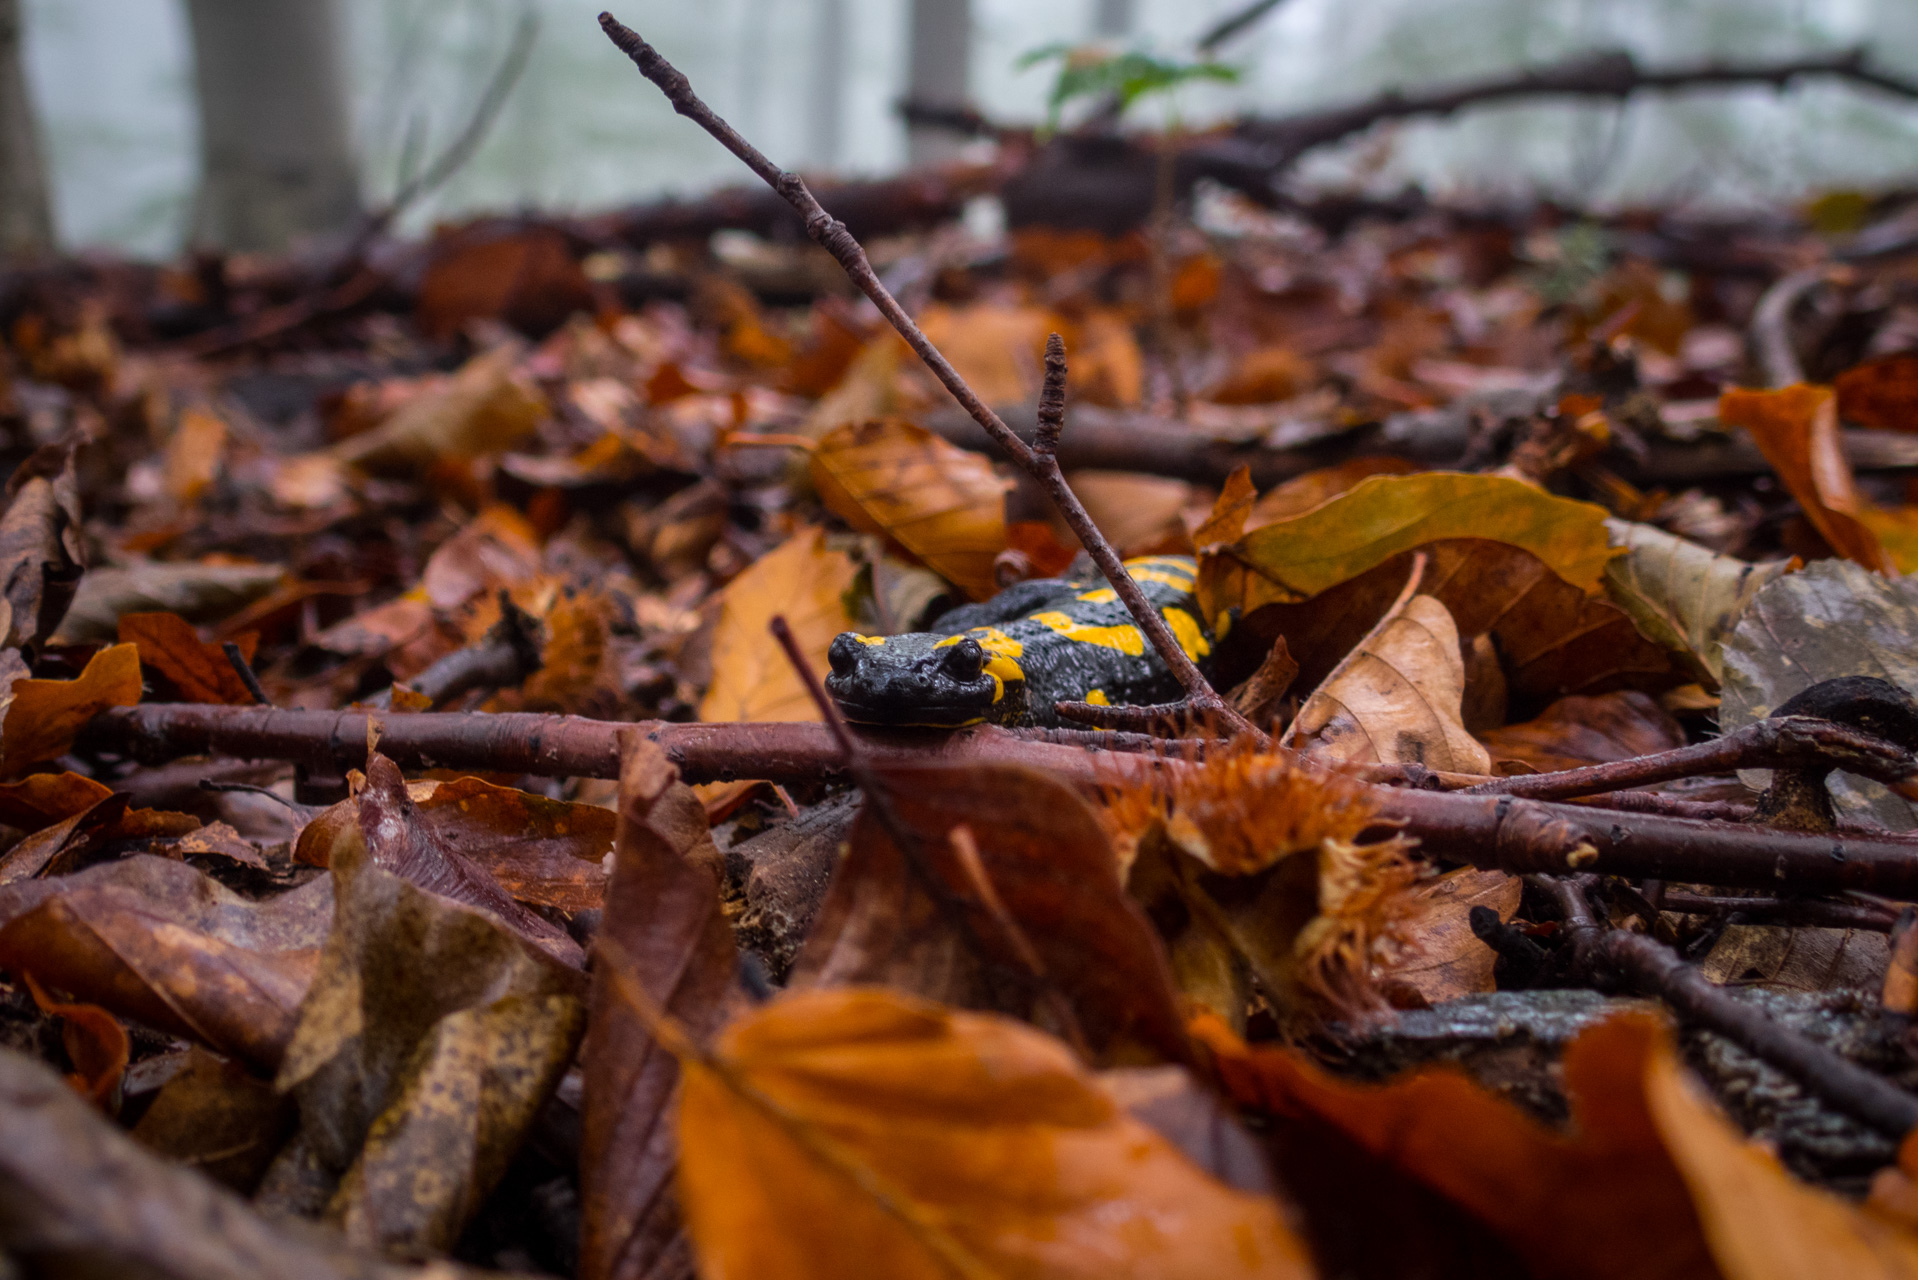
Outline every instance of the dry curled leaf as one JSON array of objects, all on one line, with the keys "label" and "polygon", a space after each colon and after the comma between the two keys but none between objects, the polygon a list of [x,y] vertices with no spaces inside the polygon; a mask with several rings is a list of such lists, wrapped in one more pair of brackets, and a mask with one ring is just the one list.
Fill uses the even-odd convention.
[{"label": "dry curled leaf", "polygon": [[857,529],[888,537],[979,601],[997,592],[993,562],[1006,547],[1005,495],[1011,487],[982,455],[962,450],[922,428],[896,419],[841,426],[821,439],[811,455],[811,478],[826,506]]},{"label": "dry curled leaf", "polygon": [[[191,702],[250,706],[255,701],[221,646],[203,642],[191,624],[172,613],[129,613],[119,618],[119,641],[136,645],[142,664],[153,667],[173,683],[183,700]],[[250,633],[236,642],[244,658],[251,662],[258,636]]]},{"label": "dry curled leaf", "polygon": [[951,1011],[880,989],[858,988],[783,998],[727,1030],[706,1062],[687,1060],[680,1112],[681,1191],[705,1273],[773,1278],[864,1274],[897,1277],[1309,1277],[1312,1264],[1272,1199],[1233,1190],[1205,1174],[1156,1133],[1118,1108],[1062,1043],[1009,1019]]},{"label": "dry curled leaf", "polygon": [[31,765],[54,759],[68,751],[79,733],[98,713],[110,707],[137,705],[142,695],[139,653],[134,644],[117,644],[94,655],[77,679],[67,680],[22,679],[14,682],[13,698],[0,725],[0,777],[14,777]]},{"label": "dry curled leaf", "polygon": [[519,352],[510,344],[475,356],[449,380],[410,399],[375,429],[353,436],[332,450],[338,459],[374,469],[421,469],[440,459],[461,460],[509,449],[529,435],[549,410],[545,400],[531,382],[514,370]]},{"label": "dry curled leaf", "polygon": [[1613,520],[1607,526],[1624,553],[1608,563],[1605,584],[1607,595],[1629,615],[1642,633],[1673,651],[1691,674],[1715,690],[1723,679],[1723,644],[1756,594],[1765,585],[1793,568],[1793,560],[1754,564],[1715,552],[1652,526]]},{"label": "dry curled leaf", "polygon": [[1839,446],[1837,397],[1831,389],[1800,384],[1776,390],[1728,390],[1720,399],[1719,418],[1729,426],[1745,427],[1813,526],[1838,555],[1877,572],[1892,573],[1898,570],[1879,537],[1864,517],[1868,504],[1857,491],[1849,465]]},{"label": "dry curled leaf", "polygon": [[8,610],[1,642],[15,649],[39,644],[59,627],[82,580],[87,562],[81,528],[82,516],[72,444],[48,445],[34,452],[13,471],[5,489],[7,504],[0,521],[0,593]]}]

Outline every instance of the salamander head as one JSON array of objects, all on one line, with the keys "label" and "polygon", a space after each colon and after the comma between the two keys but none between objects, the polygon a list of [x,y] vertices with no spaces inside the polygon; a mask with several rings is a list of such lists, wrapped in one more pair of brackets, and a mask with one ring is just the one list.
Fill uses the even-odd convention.
[{"label": "salamander head", "polygon": [[918,633],[877,637],[848,632],[836,636],[829,651],[831,671],[823,683],[850,722],[876,725],[956,728],[988,721],[1006,724],[1023,716],[1025,706],[1023,673],[1013,659],[989,651],[975,637]]}]

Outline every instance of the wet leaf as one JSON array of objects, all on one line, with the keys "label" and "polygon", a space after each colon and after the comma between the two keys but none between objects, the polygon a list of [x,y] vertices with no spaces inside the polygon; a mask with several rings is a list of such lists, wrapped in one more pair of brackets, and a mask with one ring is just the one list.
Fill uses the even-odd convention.
[{"label": "wet leaf", "polygon": [[634,734],[623,745],[620,829],[604,936],[612,945],[597,954],[592,999],[592,1041],[587,1058],[582,1120],[582,1275],[588,1280],[617,1280],[654,1275],[671,1260],[688,1261],[672,1182],[679,1158],[668,1109],[681,1077],[677,1061],[654,1041],[648,1026],[619,995],[620,983],[634,983],[703,1045],[728,1017],[727,999],[736,965],[735,941],[720,907],[718,861],[701,805],[655,744]]},{"label": "wet leaf", "polygon": [[286,1211],[324,1213],[354,1240],[407,1254],[445,1249],[491,1189],[572,1057],[584,1022],[584,978],[502,924],[498,917],[417,887],[380,866],[362,850],[345,844],[335,851],[331,875],[335,888],[333,925],[278,1073],[277,1086],[298,1099],[301,1128],[270,1169],[259,1194],[262,1203]]},{"label": "wet leaf", "polygon": [[[1910,692],[1918,691],[1918,656],[1910,640],[1918,631],[1918,584],[1909,579],[1881,577],[1842,561],[1822,561],[1770,583],[1758,593],[1726,644],[1724,701],[1720,711],[1721,726],[1728,731],[1766,716],[1794,695],[1823,680],[1852,675],[1877,676]],[[1904,831],[1918,825],[1918,817],[1909,803],[1875,783],[1837,771],[1826,782],[1839,813]],[[1746,771],[1746,785],[1764,786],[1769,779],[1765,772]]]},{"label": "wet leaf", "polygon": [[922,428],[901,421],[889,420],[840,427],[821,439],[811,456],[811,478],[828,508],[861,531],[887,536],[979,601],[997,592],[992,562],[1006,547],[1005,495],[1013,486],[997,475],[985,457],[962,450]]},{"label": "wet leaf", "polygon": [[920,327],[985,402],[991,405],[1015,405],[1037,396],[1041,381],[1043,354],[1048,335],[1065,327],[1051,311],[1036,307],[986,302],[957,306],[934,303],[918,316]]},{"label": "wet leaf", "polygon": [[1518,761],[1538,772],[1550,772],[1612,762],[1674,749],[1686,745],[1684,730],[1654,699],[1637,692],[1620,692],[1591,697],[1574,696],[1555,701],[1536,719],[1478,735],[1495,762]]},{"label": "wet leaf", "polygon": [[1720,397],[1719,417],[1726,425],[1746,428],[1805,515],[1837,555],[1879,572],[1890,573],[1896,569],[1879,538],[1862,518],[1868,505],[1856,490],[1851,471],[1839,444],[1837,398],[1831,389],[1800,384],[1774,391],[1732,390]]},{"label": "wet leaf", "polygon": [[826,548],[823,529],[801,530],[727,585],[713,647],[713,680],[699,708],[702,721],[792,721],[817,719],[817,710],[768,629],[772,617],[783,615],[815,671],[826,670],[826,653],[835,635],[856,625],[843,600],[857,572],[850,556]]},{"label": "wet leaf", "polygon": [[121,643],[93,655],[79,677],[72,680],[25,679],[14,681],[13,700],[0,724],[0,777],[14,777],[31,765],[51,760],[67,752],[80,731],[100,712],[110,707],[137,705],[142,695],[138,647]]},{"label": "wet leaf", "polygon": [[[0,785],[0,823],[31,833],[82,814],[112,794],[111,790],[99,782],[69,771],[58,774],[32,774],[18,782]],[[11,859],[10,855],[0,859],[0,867],[4,867]]]},{"label": "wet leaf", "polygon": [[[131,613],[119,618],[119,641],[137,646],[141,663],[154,668],[174,684],[184,701],[232,705],[250,705],[255,701],[220,645],[203,642],[191,624],[172,613]],[[250,663],[258,636],[247,636],[237,642],[243,655]]]},{"label": "wet leaf", "polygon": [[1155,1133],[1117,1108],[1061,1043],[1007,1019],[953,1012],[881,990],[855,989],[787,997],[722,1035],[711,1066],[688,1062],[680,1118],[682,1196],[704,1271],[765,1277],[1013,1275],[1199,1277],[1312,1275],[1305,1250],[1284,1224],[1276,1202],[1229,1189],[1200,1171]]},{"label": "wet leaf", "polygon": [[1606,594],[1630,616],[1643,634],[1673,651],[1689,672],[1715,690],[1723,680],[1722,646],[1759,589],[1794,568],[1792,560],[1754,564],[1717,553],[1649,525],[1614,520],[1607,523],[1613,537],[1625,553],[1607,564],[1605,582]]},{"label": "wet leaf", "polygon": [[1554,497],[1520,480],[1428,471],[1408,476],[1377,475],[1299,516],[1250,530],[1233,545],[1201,558],[1198,590],[1201,605],[1213,619],[1232,606],[1246,613],[1270,603],[1296,603],[1356,577],[1400,554],[1445,539],[1481,539],[1509,544],[1536,556],[1551,572],[1582,592],[1594,591],[1612,554],[1606,537],[1603,508]]},{"label": "wet leaf", "polygon": [[0,590],[8,610],[3,644],[15,648],[39,644],[59,627],[80,584],[87,560],[81,527],[82,515],[72,445],[47,445],[32,454],[14,470],[6,485],[6,507],[0,522]]},{"label": "wet leaf", "polygon": [[1454,871],[1416,889],[1425,904],[1413,942],[1395,962],[1382,965],[1378,980],[1382,986],[1412,989],[1430,1004],[1496,990],[1493,972],[1497,956],[1471,929],[1469,917],[1472,907],[1483,906],[1496,910],[1501,920],[1509,921],[1519,908],[1523,885],[1517,876],[1467,867]]},{"label": "wet leaf", "polygon": [[31,880],[0,887],[0,969],[29,968],[42,982],[120,1015],[184,1036],[268,1070],[278,1065],[312,974],[325,931],[331,888],[323,880],[259,904],[242,899],[183,863],[152,857],[133,857],[56,879]]},{"label": "wet leaf", "polygon": [[1291,730],[1291,741],[1309,756],[1340,761],[1418,764],[1443,772],[1489,774],[1490,756],[1465,728],[1459,715],[1465,683],[1457,629],[1445,607],[1431,596],[1417,594],[1384,620],[1347,663],[1335,672],[1304,702]]},{"label": "wet leaf", "polygon": [[1564,1054],[1564,1077],[1573,1115],[1567,1132],[1555,1131],[1477,1086],[1455,1068],[1433,1067],[1381,1086],[1349,1083],[1328,1076],[1296,1054],[1280,1049],[1246,1049],[1215,1024],[1200,1024],[1200,1033],[1214,1050],[1227,1094],[1243,1106],[1279,1115],[1304,1111],[1322,1118],[1372,1152],[1452,1199],[1510,1243],[1536,1274],[1603,1280],[1704,1280],[1716,1274],[1688,1187],[1665,1150],[1646,1085],[1663,1031],[1650,1019],[1620,1016],[1581,1035]]}]

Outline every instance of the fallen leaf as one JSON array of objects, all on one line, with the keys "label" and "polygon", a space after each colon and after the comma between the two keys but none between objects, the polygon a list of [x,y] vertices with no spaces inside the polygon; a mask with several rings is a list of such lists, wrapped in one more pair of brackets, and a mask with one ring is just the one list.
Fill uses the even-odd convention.
[{"label": "fallen leaf", "polygon": [[288,574],[281,565],[145,562],[131,565],[88,570],[54,636],[55,642],[71,644],[114,641],[120,617],[130,613],[169,612],[199,624],[222,621],[288,583]]},{"label": "fallen leaf", "polygon": [[1248,521],[1253,528],[1296,518],[1349,491],[1363,481],[1377,475],[1404,475],[1418,472],[1418,466],[1404,459],[1387,455],[1366,455],[1332,466],[1314,470],[1285,481],[1258,498]]},{"label": "fallen leaf", "polygon": [[1649,1018],[1622,1015],[1584,1033],[1566,1049],[1563,1069],[1572,1122],[1560,1133],[1478,1086],[1454,1067],[1430,1067],[1382,1086],[1350,1083],[1328,1076],[1291,1050],[1246,1048],[1218,1023],[1202,1019],[1195,1030],[1213,1050],[1226,1094],[1244,1107],[1281,1116],[1304,1111],[1322,1118],[1365,1148],[1439,1191],[1493,1228],[1539,1274],[1590,1280],[1707,1280],[1717,1274],[1692,1199],[1661,1140],[1646,1082],[1663,1030]]},{"label": "fallen leaf", "polygon": [[1098,527],[1123,556],[1191,553],[1182,517],[1200,496],[1200,491],[1185,481],[1135,472],[1077,470],[1067,479]]},{"label": "fallen leaf", "polygon": [[1875,987],[1881,982],[1889,960],[1886,935],[1873,930],[1732,924],[1726,927],[1699,966],[1709,980],[1723,985],[1754,986],[1772,990],[1812,992]]},{"label": "fallen leaf", "polygon": [[45,983],[133,1020],[186,1037],[270,1071],[277,1066],[293,1029],[295,1014],[314,971],[330,905],[330,886],[324,880],[258,904],[241,898],[182,862],[138,855],[56,879],[29,880],[0,887],[0,968],[29,968]]},{"label": "fallen leaf", "polygon": [[1218,404],[1235,405],[1261,404],[1289,399],[1309,389],[1316,382],[1318,374],[1313,362],[1284,346],[1264,346],[1247,353],[1236,360],[1231,370],[1222,381],[1204,393],[1204,398]]},{"label": "fallen leaf", "polygon": [[938,303],[926,307],[918,318],[920,329],[988,405],[1015,405],[1036,397],[1041,383],[1043,354],[1049,334],[1065,327],[1060,317],[1042,308],[985,301],[961,306]]},{"label": "fallen leaf", "polygon": [[131,1042],[124,1027],[108,1011],[96,1005],[59,1002],[47,994],[28,969],[20,972],[35,1004],[43,1015],[62,1020],[62,1044],[74,1069],[66,1078],[79,1094],[95,1104],[105,1105],[118,1093],[129,1061]]},{"label": "fallen leaf", "polygon": [[422,330],[435,341],[448,340],[473,320],[498,320],[533,336],[543,336],[563,323],[575,312],[594,310],[594,295],[565,234],[553,227],[482,221],[474,225],[441,232],[434,240],[429,261],[418,287],[417,314]]},{"label": "fallen leaf", "polygon": [[445,384],[425,391],[405,403],[378,427],[343,441],[332,451],[340,460],[375,469],[419,470],[441,459],[465,459],[506,451],[530,435],[549,410],[545,400],[530,382],[514,371],[519,351],[509,344],[475,356]]},{"label": "fallen leaf", "polygon": [[184,1164],[242,1194],[251,1194],[297,1120],[291,1101],[274,1092],[269,1081],[256,1078],[238,1064],[195,1046],[188,1051],[184,1067],[162,1087],[132,1130],[132,1136],[150,1150]]},{"label": "fallen leaf", "polygon": [[1413,943],[1396,961],[1382,965],[1377,980],[1383,986],[1411,988],[1430,1005],[1496,989],[1493,971],[1498,956],[1475,935],[1469,920],[1471,909],[1480,905],[1496,910],[1501,920],[1509,921],[1520,907],[1522,883],[1517,876],[1463,867],[1417,888],[1416,893],[1426,902]]},{"label": "fallen leaf", "polygon": [[[202,642],[193,626],[172,613],[130,613],[119,617],[119,642],[137,646],[141,663],[154,668],[174,684],[182,699],[189,702],[249,706],[255,701],[220,645]],[[243,657],[251,662],[257,642],[257,635],[237,641]]]},{"label": "fallen leaf", "polygon": [[1477,735],[1495,762],[1518,761],[1542,773],[1614,762],[1671,750],[1687,744],[1683,728],[1653,698],[1638,692],[1617,692],[1593,697],[1575,696],[1557,700],[1535,719]]},{"label": "fallen leaf", "polygon": [[3,644],[17,649],[37,645],[57,630],[73,601],[87,564],[72,444],[47,445],[32,453],[14,470],[5,487],[7,503],[0,522],[0,589],[9,610]]},{"label": "fallen leaf", "polygon": [[1290,730],[1290,740],[1308,756],[1329,760],[1421,765],[1443,772],[1489,774],[1492,766],[1489,754],[1465,729],[1459,714],[1465,685],[1457,627],[1443,605],[1431,596],[1416,595],[1383,621],[1345,664],[1308,697]]},{"label": "fallen leaf", "polygon": [[78,734],[98,713],[110,707],[137,705],[142,695],[138,647],[119,643],[94,655],[78,677],[69,681],[34,679],[15,680],[13,700],[0,724],[0,777],[14,777],[29,766],[59,757],[69,750]]},{"label": "fallen leaf", "polygon": [[597,952],[591,1002],[593,1037],[587,1056],[581,1117],[582,1275],[587,1280],[624,1280],[655,1275],[673,1257],[689,1262],[672,1185],[678,1154],[668,1108],[681,1079],[678,1062],[654,1041],[649,1027],[618,994],[621,983],[635,984],[703,1046],[729,1016],[728,998],[737,961],[733,935],[720,906],[718,860],[699,801],[656,745],[636,734],[623,741],[619,839],[603,937],[613,945]]},{"label": "fallen leaf", "polygon": [[162,460],[163,485],[167,495],[175,501],[189,507],[195,504],[221,472],[228,436],[227,424],[220,417],[202,408],[194,407],[183,412],[167,444]]},{"label": "fallen leaf", "polygon": [[1615,520],[1607,522],[1612,537],[1625,551],[1606,566],[1605,591],[1631,617],[1643,634],[1673,651],[1689,672],[1715,691],[1723,680],[1723,644],[1760,588],[1796,567],[1791,560],[1754,564],[1714,552],[1652,526]]},{"label": "fallen leaf", "polygon": [[1234,606],[1246,614],[1269,603],[1296,603],[1345,582],[1402,553],[1445,539],[1479,539],[1505,543],[1533,554],[1554,574],[1582,592],[1594,591],[1613,553],[1606,538],[1604,509],[1551,496],[1522,481],[1499,477],[1430,472],[1404,476],[1376,475],[1300,516],[1251,530],[1231,546],[1200,558],[1198,598],[1209,619]]},{"label": "fallen leaf", "polygon": [[1918,431],[1918,355],[1902,353],[1869,360],[1838,375],[1835,386],[1840,419],[1862,427],[1904,431]]},{"label": "fallen leaf", "polygon": [[802,529],[727,585],[713,644],[713,679],[700,706],[701,721],[808,721],[818,719],[818,710],[767,628],[774,616],[784,616],[799,646],[816,671],[826,670],[826,653],[835,635],[856,625],[843,600],[857,572],[850,556],[826,548],[823,529]]},{"label": "fallen leaf", "polygon": [[1719,419],[1729,426],[1746,428],[1811,524],[1838,555],[1878,572],[1891,573],[1897,570],[1877,536],[1861,519],[1868,503],[1857,493],[1850,468],[1839,443],[1837,397],[1831,389],[1800,384],[1776,390],[1730,390],[1720,397]]},{"label": "fallen leaf", "polygon": [[[0,885],[42,875],[63,875],[99,858],[117,843],[142,837],[175,837],[199,829],[199,820],[189,815],[142,809],[129,809],[127,795],[107,792],[73,815],[41,826],[0,856]],[[67,791],[68,797],[77,801],[81,788],[56,785],[57,789]]]},{"label": "fallen leaf", "polygon": [[410,1254],[445,1250],[491,1190],[571,1060],[583,1027],[585,978],[503,924],[497,916],[427,891],[382,868],[361,848],[336,848],[330,876],[334,889],[333,925],[278,1069],[276,1086],[299,1101],[300,1129],[266,1174],[257,1201],[278,1211],[323,1214],[355,1241]]},{"label": "fallen leaf", "polygon": [[826,507],[859,530],[891,538],[978,601],[997,593],[993,562],[1006,547],[1005,494],[1012,488],[982,455],[962,450],[930,432],[906,422],[891,420],[839,427],[821,439],[811,455],[811,478]]},{"label": "fallen leaf", "polygon": [[[0,785],[0,822],[30,834],[84,813],[112,794],[108,787],[90,778],[69,771],[58,774],[31,774],[18,782]],[[0,868],[11,858],[0,858]]]},{"label": "fallen leaf", "polygon": [[1307,1252],[1285,1225],[1276,1201],[1229,1189],[1197,1169],[1160,1136],[1115,1106],[1063,1044],[1007,1018],[953,1012],[877,988],[787,996],[723,1034],[709,1064],[688,1060],[680,1110],[681,1194],[704,1272],[762,1277],[1013,1275],[1199,1277],[1312,1275]]},{"label": "fallen leaf", "polygon": [[[1878,676],[1909,692],[1918,691],[1918,653],[1914,653],[1910,637],[1918,632],[1918,581],[1874,574],[1846,562],[1830,559],[1771,582],[1756,595],[1725,645],[1725,682],[1719,722],[1726,732],[1765,717],[1793,696],[1824,680],[1851,675]],[[1907,802],[1876,783],[1841,772],[1833,772],[1826,783],[1841,818],[1870,821],[1901,831],[1918,826],[1918,815]],[[1768,773],[1748,770],[1741,776],[1748,786],[1767,786]]]}]

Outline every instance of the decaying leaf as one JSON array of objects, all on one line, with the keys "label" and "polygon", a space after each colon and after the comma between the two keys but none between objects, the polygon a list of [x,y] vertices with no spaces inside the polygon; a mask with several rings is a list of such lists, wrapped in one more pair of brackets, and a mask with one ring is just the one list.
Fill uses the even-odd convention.
[{"label": "decaying leaf", "polygon": [[890,537],[978,601],[997,592],[992,562],[1006,547],[1005,495],[1012,485],[997,475],[986,458],[960,449],[920,427],[896,419],[842,426],[821,439],[811,455],[811,479],[828,508],[859,530]]},{"label": "decaying leaf", "polygon": [[529,435],[549,410],[543,397],[515,368],[520,352],[509,344],[476,356],[443,385],[424,392],[405,403],[377,428],[349,438],[333,450],[338,459],[374,469],[416,469],[443,458],[462,459],[508,450]]},{"label": "decaying leaf", "polygon": [[133,706],[141,700],[142,688],[138,647],[131,644],[118,644],[93,655],[79,677],[68,681],[35,679],[15,680],[12,700],[0,725],[0,777],[15,777],[27,767],[64,755],[78,734],[99,712],[114,706]]},{"label": "decaying leaf", "polygon": [[[1770,583],[1758,593],[1726,644],[1724,697],[1719,723],[1728,731],[1766,716],[1794,695],[1823,680],[1852,675],[1877,676],[1908,691],[1918,691],[1918,656],[1911,639],[1918,631],[1918,584],[1909,579],[1880,576],[1843,561],[1822,561]],[[1909,803],[1879,785],[1841,772],[1831,774],[1826,783],[1841,815],[1862,817],[1899,831],[1918,826],[1918,816]],[[1750,770],[1746,785],[1765,785],[1765,774]]]},{"label": "decaying leaf", "polygon": [[1376,981],[1386,988],[1409,988],[1430,1004],[1495,990],[1494,973],[1496,954],[1477,937],[1468,920],[1472,907],[1485,906],[1497,911],[1501,920],[1509,920],[1519,909],[1523,885],[1515,875],[1464,867],[1419,886],[1415,891],[1424,901],[1413,939],[1380,968]]},{"label": "decaying leaf", "polygon": [[1890,574],[1897,569],[1873,528],[1862,518],[1868,505],[1858,492],[1839,443],[1837,398],[1832,389],[1801,384],[1777,390],[1760,391],[1737,389],[1726,392],[1720,399],[1719,418],[1728,425],[1745,427],[1812,524],[1837,554],[1869,569]]},{"label": "decaying leaf", "polygon": [[1307,755],[1340,761],[1418,764],[1443,772],[1489,774],[1491,757],[1464,727],[1459,715],[1464,691],[1464,669],[1457,628],[1443,605],[1431,596],[1415,595],[1381,623],[1344,666],[1337,670],[1305,701],[1291,730],[1291,738]]},{"label": "decaying leaf", "polygon": [[221,469],[229,433],[225,420],[203,408],[193,407],[182,413],[167,444],[163,459],[163,484],[168,496],[183,504],[193,505],[217,477]]},{"label": "decaying leaf", "polygon": [[237,1063],[195,1047],[190,1050],[183,1068],[165,1084],[133,1128],[133,1136],[149,1149],[183,1163],[243,1194],[250,1194],[291,1132],[297,1118],[291,1100],[274,1091],[270,1082],[252,1075]]},{"label": "decaying leaf", "polygon": [[85,572],[86,556],[81,527],[82,515],[72,444],[55,444],[38,449],[16,468],[5,486],[6,508],[0,519],[0,591],[8,610],[3,643],[16,648],[38,645],[59,627]]},{"label": "decaying leaf", "polygon": [[707,1064],[688,1060],[680,1114],[681,1194],[704,1272],[762,1277],[1046,1275],[1060,1277],[1307,1277],[1313,1273],[1304,1248],[1285,1225],[1275,1201],[1233,1190],[1205,1175],[1162,1138],[1115,1106],[1062,1043],[1008,1019],[950,1011],[884,990],[856,988],[788,996],[727,1030]]},{"label": "decaying leaf", "polygon": [[688,1262],[672,1185],[678,1155],[668,1108],[680,1080],[679,1066],[619,993],[620,983],[634,983],[701,1045],[707,1042],[729,1014],[727,997],[737,963],[733,935],[720,908],[718,863],[701,804],[654,743],[633,734],[623,745],[620,827],[604,937],[612,944],[598,952],[592,995],[592,1041],[587,1060],[582,1115],[582,1275],[589,1280],[621,1280],[658,1275],[669,1259]]},{"label": "decaying leaf", "polygon": [[88,1101],[104,1104],[118,1092],[128,1063],[131,1046],[126,1030],[112,1014],[97,1005],[62,1002],[50,996],[34,978],[29,968],[20,973],[40,1013],[62,1020],[62,1044],[74,1069],[66,1079]]},{"label": "decaying leaf", "polygon": [[1671,649],[1691,674],[1715,690],[1723,680],[1722,646],[1760,588],[1794,568],[1791,560],[1754,564],[1717,553],[1649,525],[1613,520],[1607,526],[1624,553],[1607,564],[1605,585],[1608,596],[1627,612],[1645,635]]},{"label": "decaying leaf", "polygon": [[[233,705],[250,705],[255,701],[220,645],[204,643],[190,623],[172,613],[129,613],[121,616],[118,624],[119,642],[135,644],[142,664],[153,667],[173,683],[184,701]],[[243,657],[251,660],[258,636],[250,635],[237,642]]]},{"label": "decaying leaf", "polygon": [[1044,308],[987,302],[957,307],[937,303],[924,309],[918,317],[920,327],[988,405],[1016,405],[1034,396],[1039,389],[1044,348],[1049,334],[1065,327],[1058,317]]},{"label": "decaying leaf", "polygon": [[269,1071],[277,1066],[293,1029],[295,1015],[313,974],[330,904],[330,885],[323,880],[262,903],[248,902],[185,864],[155,857],[133,857],[56,879],[31,880],[0,887],[0,969],[29,969],[48,985],[128,1018],[187,1037]]},{"label": "decaying leaf", "polygon": [[169,612],[199,624],[221,621],[286,584],[289,576],[282,565],[144,562],[88,570],[53,638],[62,643],[112,642],[117,636],[119,618],[130,613]]},{"label": "decaying leaf", "polygon": [[784,616],[800,648],[818,672],[826,669],[826,653],[835,635],[856,625],[843,600],[857,572],[850,556],[826,548],[823,529],[802,530],[728,584],[713,645],[713,680],[699,708],[702,721],[788,721],[817,719],[817,709],[767,628],[774,616]]},{"label": "decaying leaf", "polygon": [[1603,508],[1554,497],[1522,481],[1489,476],[1429,472],[1406,476],[1376,475],[1299,516],[1253,529],[1229,546],[1201,558],[1198,586],[1200,605],[1211,619],[1236,606],[1244,614],[1270,603],[1296,603],[1352,579],[1402,553],[1446,539],[1482,539],[1510,544],[1537,557],[1551,572],[1584,593],[1595,589],[1613,553],[1606,539]]},{"label": "decaying leaf", "polygon": [[[58,774],[45,773],[31,774],[17,782],[0,785],[0,822],[31,834],[84,813],[112,794],[111,790],[97,781],[69,771]],[[11,861],[11,854],[0,860],[0,868]]]},{"label": "decaying leaf", "polygon": [[1517,762],[1539,772],[1549,772],[1617,761],[1674,749],[1687,743],[1683,729],[1654,699],[1637,692],[1620,692],[1591,697],[1574,696],[1554,702],[1536,719],[1480,734],[1480,740],[1496,763]]},{"label": "decaying leaf", "polygon": [[486,913],[420,888],[379,866],[367,853],[347,843],[336,849],[330,873],[335,890],[333,925],[277,1075],[278,1088],[294,1093],[300,1107],[300,1129],[266,1175],[259,1198],[284,1211],[323,1212],[355,1241],[407,1254],[445,1250],[487,1194],[570,1061],[584,1025],[584,978]]}]

